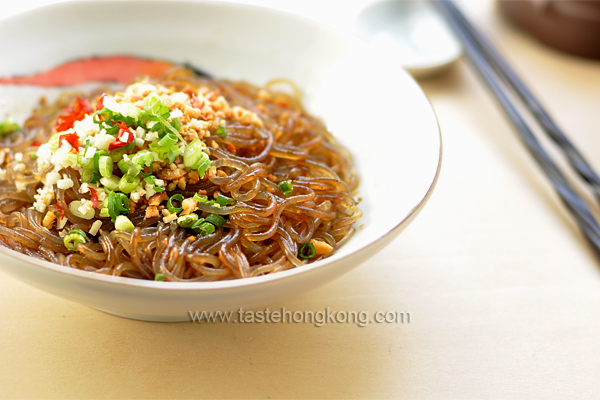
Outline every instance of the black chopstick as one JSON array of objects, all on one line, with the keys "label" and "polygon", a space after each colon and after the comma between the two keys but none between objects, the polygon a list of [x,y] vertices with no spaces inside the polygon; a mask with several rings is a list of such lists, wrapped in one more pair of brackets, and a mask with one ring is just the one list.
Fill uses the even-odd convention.
[{"label": "black chopstick", "polygon": [[589,184],[597,198],[600,199],[600,178],[577,149],[553,120],[543,106],[535,97],[490,41],[485,38],[466,18],[451,1],[444,1],[443,7],[451,11],[473,39],[492,67],[520,98],[523,103],[539,123],[541,127],[545,132],[558,146],[575,170],[585,182]]},{"label": "black chopstick", "polygon": [[507,88],[517,95],[531,113],[542,129],[559,147],[582,179],[592,187],[597,197],[600,197],[600,179],[583,157],[562,131],[558,128],[549,115],[496,49],[477,30],[458,9],[451,0],[434,0],[434,2],[446,17],[462,43],[467,57],[485,83],[487,84],[530,152],[553,185],[561,199],[593,246],[600,252],[600,227],[585,202],[572,187],[560,169],[538,141],[524,119],[509,98],[506,92]]}]

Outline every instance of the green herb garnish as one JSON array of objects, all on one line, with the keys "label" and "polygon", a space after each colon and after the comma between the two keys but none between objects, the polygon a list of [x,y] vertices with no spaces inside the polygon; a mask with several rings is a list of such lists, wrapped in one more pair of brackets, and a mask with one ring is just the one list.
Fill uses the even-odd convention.
[{"label": "green herb garnish", "polygon": [[5,120],[5,121],[0,122],[0,137],[4,138],[13,133],[19,130],[20,130],[20,126],[15,122],[9,120]]}]

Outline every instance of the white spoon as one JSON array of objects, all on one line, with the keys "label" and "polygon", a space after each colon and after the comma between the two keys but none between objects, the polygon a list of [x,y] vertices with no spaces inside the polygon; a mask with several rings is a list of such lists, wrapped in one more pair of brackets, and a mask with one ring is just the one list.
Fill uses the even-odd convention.
[{"label": "white spoon", "polygon": [[415,77],[423,77],[432,75],[441,71],[448,67],[460,57],[462,50],[461,46],[451,29],[438,11],[428,1],[410,0],[389,0],[373,4],[362,11],[358,16],[355,22],[355,30],[357,35],[382,51],[394,53],[399,59],[404,68]]}]

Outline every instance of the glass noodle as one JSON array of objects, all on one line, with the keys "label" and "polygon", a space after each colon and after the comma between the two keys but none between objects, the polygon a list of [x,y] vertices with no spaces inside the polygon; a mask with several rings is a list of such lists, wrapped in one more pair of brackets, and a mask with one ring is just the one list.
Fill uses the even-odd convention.
[{"label": "glass noodle", "polygon": [[[53,166],[40,170],[35,158],[38,143],[46,143],[54,133],[56,117],[75,100],[76,94],[65,94],[53,105],[41,103],[21,129],[0,141],[4,157],[5,180],[0,181],[0,244],[30,256],[65,266],[98,273],[143,279],[175,281],[208,281],[252,277],[299,267],[331,255],[353,235],[353,225],[362,215],[353,197],[359,182],[348,153],[327,130],[323,123],[305,112],[297,97],[240,82],[216,81],[201,77],[184,68],[176,68],[152,83],[180,92],[206,87],[224,97],[228,102],[254,112],[262,121],[262,127],[234,120],[227,121],[227,135],[214,133],[207,139],[211,169],[201,180],[185,186],[167,189],[168,197],[179,194],[188,199],[201,192],[211,199],[220,193],[235,200],[235,204],[219,207],[199,201],[195,212],[200,219],[214,213],[226,219],[221,227],[216,226],[213,233],[201,235],[180,226],[175,220],[165,223],[162,216],[147,218],[144,206],[126,215],[136,228],[129,232],[116,229],[110,217],[100,217],[96,208],[96,219],[89,220],[74,214],[68,206],[72,201],[90,199],[90,193],[81,193],[81,174],[71,167],[62,172],[74,181],[73,187],[66,189],[55,188],[53,200],[44,213],[32,207],[35,195]],[[77,228],[87,234],[95,220],[101,220],[102,226],[96,235],[88,235],[84,243],[75,244],[76,251],[67,250],[64,243],[65,233]],[[60,230],[54,224],[49,230],[42,222],[48,212],[61,219],[63,211],[67,222]],[[95,104],[101,93],[77,94]],[[292,190],[286,196],[281,190]]]}]

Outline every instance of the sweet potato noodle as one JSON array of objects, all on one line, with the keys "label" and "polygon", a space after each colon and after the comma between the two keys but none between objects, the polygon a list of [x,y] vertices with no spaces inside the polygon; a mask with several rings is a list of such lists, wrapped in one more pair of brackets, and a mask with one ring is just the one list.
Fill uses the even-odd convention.
[{"label": "sweet potato noodle", "polygon": [[[151,206],[152,199],[163,195],[143,192],[128,195],[130,207],[126,216],[136,229],[116,229],[113,215],[102,216],[102,203],[86,216],[70,205],[73,201],[93,202],[93,193],[107,189],[98,184],[89,183],[96,191],[83,190],[81,167],[60,170],[60,179],[73,184],[54,184],[44,206],[34,206],[56,165],[38,162],[39,146],[56,136],[57,117],[76,100],[76,94],[64,94],[54,105],[41,104],[19,130],[2,140],[0,195],[0,244],[27,255],[77,269],[134,278],[176,281],[208,281],[252,277],[299,267],[331,255],[351,237],[354,231],[353,225],[362,215],[353,196],[359,182],[349,154],[327,130],[321,121],[307,114],[296,97],[245,83],[209,80],[183,68],[176,68],[157,80],[143,83],[163,88],[161,93],[184,93],[197,110],[183,106],[181,135],[189,143],[191,137],[186,132],[194,121],[202,121],[205,134],[200,135],[211,165],[202,178],[181,164],[181,158],[154,160],[151,168],[144,164],[142,171],[151,172],[164,181],[165,195]],[[194,201],[194,211],[199,220],[215,213],[225,219],[222,226],[215,225],[214,232],[201,234],[180,225],[176,216],[166,208],[164,200],[177,194],[187,200],[203,194],[210,200],[222,196],[235,200],[222,205]],[[202,96],[216,104],[225,98],[230,111],[215,115],[202,115]],[[70,251],[65,245],[65,235],[76,229],[86,232],[86,239]],[[310,242],[314,253],[306,258],[299,257],[299,248]],[[78,94],[92,105],[98,101],[100,93]],[[226,136],[218,127],[216,121],[226,127]],[[114,164],[116,179],[123,173]],[[144,140],[137,150],[149,148]],[[115,94],[116,101],[124,101],[122,95]],[[292,192],[286,195],[283,190],[291,188]],[[281,182],[289,182],[282,190]]]}]

